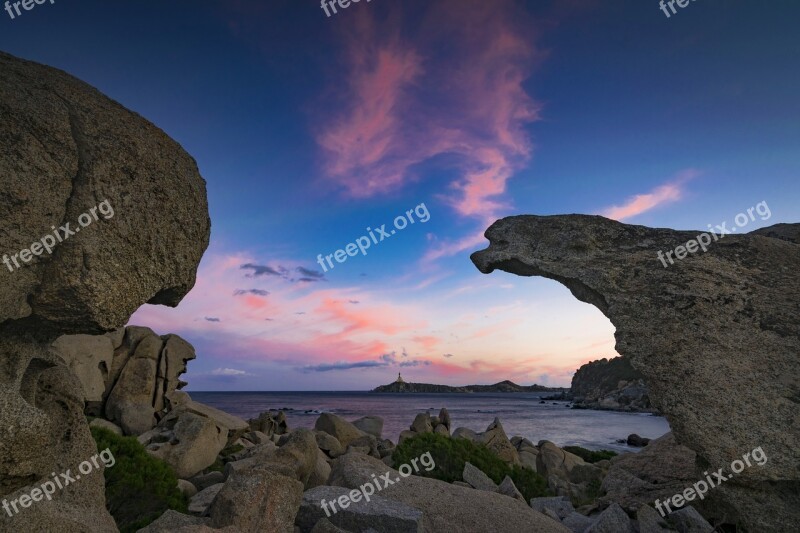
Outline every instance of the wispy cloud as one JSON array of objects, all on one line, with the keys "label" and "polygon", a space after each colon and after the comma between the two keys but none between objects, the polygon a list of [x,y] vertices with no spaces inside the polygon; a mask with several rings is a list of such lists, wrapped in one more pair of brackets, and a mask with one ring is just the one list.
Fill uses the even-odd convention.
[{"label": "wispy cloud", "polygon": [[[240,269],[250,271],[247,277],[255,278],[265,276],[273,276],[293,283],[298,282],[314,282],[325,281],[325,276],[323,272],[305,268],[301,266],[290,269],[280,265],[274,267],[269,265],[261,265],[253,263],[247,263],[240,266]],[[292,277],[291,272],[297,272],[302,276],[298,278]]]},{"label": "wispy cloud", "polygon": [[249,374],[244,371],[230,368],[218,368],[210,372],[210,375],[215,376],[244,376]]},{"label": "wispy cloud", "polygon": [[218,323],[222,321],[219,318],[215,317],[205,317],[204,319],[209,322],[210,322]]},{"label": "wispy cloud", "polygon": [[523,88],[539,55],[530,38],[530,26],[523,23],[525,17],[512,1],[445,0],[430,6],[411,37],[400,29],[404,21],[398,17],[378,21],[374,12],[363,10],[348,27],[342,72],[344,79],[333,80],[336,85],[346,87],[347,99],[322,116],[322,125],[315,138],[325,154],[324,170],[328,179],[355,197],[369,197],[398,189],[410,181],[417,179],[416,166],[446,155],[447,165],[460,171],[442,197],[460,215],[486,221],[507,205],[501,199],[508,179],[530,158],[532,146],[524,126],[538,119],[538,106]]},{"label": "wispy cloud", "polygon": [[612,206],[603,210],[601,214],[608,218],[621,221],[636,216],[660,206],[678,201],[683,197],[685,184],[701,174],[695,169],[688,169],[681,172],[669,182],[658,187],[648,193],[635,195],[627,200],[624,204]]},{"label": "wispy cloud", "polygon": [[269,295],[269,291],[258,289],[238,289],[232,293],[236,296],[247,295],[247,294],[259,296],[265,296]]}]

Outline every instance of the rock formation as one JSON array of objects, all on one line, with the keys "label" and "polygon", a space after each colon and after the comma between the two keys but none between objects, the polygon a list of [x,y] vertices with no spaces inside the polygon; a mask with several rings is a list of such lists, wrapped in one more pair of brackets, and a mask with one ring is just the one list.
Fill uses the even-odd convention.
[{"label": "rock formation", "polygon": [[667,416],[677,441],[696,452],[706,471],[724,467],[760,445],[769,458],[765,466],[748,468],[708,494],[725,513],[755,531],[780,531],[800,521],[800,358],[800,269],[799,224],[781,225],[742,235],[729,234],[713,240],[705,252],[699,251],[664,267],[658,256],[697,237],[698,233],[628,225],[596,216],[570,215],[562,216],[514,216],[497,221],[485,232],[491,246],[471,256],[480,271],[487,274],[497,269],[524,276],[543,276],[563,283],[575,297],[600,309],[616,327],[616,349],[646,377],[652,404]]},{"label": "rock formation", "polygon": [[574,407],[607,410],[638,412],[653,412],[649,398],[649,391],[640,373],[632,367],[628,357],[618,357],[610,359],[600,359],[583,365],[577,370],[572,379],[570,394]]},{"label": "rock formation", "polygon": [[[97,452],[84,417],[84,399],[98,400],[99,382],[79,359],[70,368],[50,345],[64,334],[101,334],[123,326],[133,312],[144,303],[175,306],[194,285],[197,265],[208,244],[210,225],[204,182],[193,159],[162,131],[86,84],[58,70],[0,53],[0,142],[4,146],[0,158],[0,207],[0,241],[3,254],[19,255],[20,268],[0,267],[0,458],[0,498],[13,499],[54,472],[66,472]],[[116,529],[104,506],[103,476],[86,476],[50,501],[40,501],[4,523],[14,531],[112,531]],[[80,217],[105,201],[114,215],[93,218],[90,225],[79,224]],[[60,237],[51,254],[32,244],[56,235]],[[75,372],[89,380],[82,384]]]}]

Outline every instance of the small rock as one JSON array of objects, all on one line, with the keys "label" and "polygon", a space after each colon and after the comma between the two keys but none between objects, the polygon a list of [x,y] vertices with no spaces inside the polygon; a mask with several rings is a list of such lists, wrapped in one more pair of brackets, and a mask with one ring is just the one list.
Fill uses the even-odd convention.
[{"label": "small rock", "polygon": [[410,429],[418,434],[427,433],[431,433],[433,430],[430,414],[428,413],[419,413],[415,418],[410,428]]},{"label": "small rock", "polygon": [[594,523],[591,519],[578,512],[572,512],[562,521],[562,525],[568,528],[574,533],[583,533]]},{"label": "small rock", "polygon": [[600,514],[595,522],[590,527],[586,529],[584,533],[633,533],[634,531],[630,518],[618,504],[612,503],[609,507]]},{"label": "small rock", "polygon": [[475,489],[491,492],[498,492],[498,485],[492,480],[482,471],[470,463],[466,461],[462,476],[465,482],[466,482]]},{"label": "small rock", "polygon": [[199,492],[191,498],[188,508],[188,513],[198,516],[206,516],[208,509],[224,485],[224,483],[218,483],[207,488]]},{"label": "small rock", "polygon": [[194,484],[186,480],[180,479],[179,478],[177,486],[179,490],[189,498],[192,498],[198,491]]},{"label": "small rock", "polygon": [[[310,533],[350,533],[334,525],[326,518],[321,518],[315,525],[311,530]],[[297,529],[301,532],[303,530]]]},{"label": "small rock", "polygon": [[668,531],[669,527],[665,519],[653,508],[648,505],[644,504],[637,511],[637,520],[639,529],[639,533],[662,533]]},{"label": "small rock", "polygon": [[644,447],[650,442],[649,438],[640,437],[639,435],[635,434],[630,434],[627,438],[626,443],[631,446],[638,447]]},{"label": "small rock", "polygon": [[516,487],[513,481],[509,476],[505,476],[498,488],[499,493],[519,500],[525,503],[525,499]]},{"label": "small rock", "polygon": [[197,491],[201,491],[213,485],[224,482],[225,478],[223,473],[218,471],[213,471],[206,474],[193,477],[189,480],[197,489]]},{"label": "small rock", "polygon": [[384,422],[383,418],[376,416],[366,416],[353,421],[353,425],[360,430],[381,440]]},{"label": "small rock", "polygon": [[210,519],[183,514],[173,510],[167,510],[156,520],[144,528],[137,531],[137,533],[171,533],[175,531],[183,531],[185,527],[196,526],[204,526]]},{"label": "small rock", "polygon": [[687,506],[670,514],[667,518],[669,522],[673,524],[679,533],[711,533],[714,529],[700,514],[693,506]]},{"label": "small rock", "polygon": [[541,497],[530,499],[530,506],[535,510],[543,513],[545,509],[550,509],[556,513],[560,520],[565,518],[569,515],[574,512],[573,506],[569,499],[560,496],[558,497]]}]

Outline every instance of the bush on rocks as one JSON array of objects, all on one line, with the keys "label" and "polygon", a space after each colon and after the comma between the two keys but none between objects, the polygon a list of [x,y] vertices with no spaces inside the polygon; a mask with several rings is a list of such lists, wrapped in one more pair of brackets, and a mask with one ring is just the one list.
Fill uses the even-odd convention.
[{"label": "bush on rocks", "polygon": [[394,467],[406,464],[413,466],[411,461],[430,451],[436,467],[429,471],[421,467],[418,474],[448,482],[461,481],[466,461],[470,463],[482,471],[497,484],[501,484],[506,475],[510,477],[517,488],[527,500],[548,495],[546,481],[540,474],[516,465],[509,465],[498,457],[482,444],[474,443],[466,439],[453,439],[443,435],[432,433],[425,433],[408,438],[398,445],[392,456]]},{"label": "bush on rocks", "polygon": [[104,428],[92,427],[91,431],[99,451],[109,448],[115,460],[114,466],[106,468],[104,472],[106,488],[106,505],[122,533],[134,532],[156,520],[166,511],[170,509],[185,513],[188,507],[188,499],[178,488],[178,481],[176,475],[166,463],[149,455],[135,437],[121,437]]},{"label": "bush on rocks", "polygon": [[609,450],[603,450],[595,451],[577,446],[564,446],[563,450],[578,456],[588,463],[596,463],[603,460],[609,460],[618,454],[616,452]]}]

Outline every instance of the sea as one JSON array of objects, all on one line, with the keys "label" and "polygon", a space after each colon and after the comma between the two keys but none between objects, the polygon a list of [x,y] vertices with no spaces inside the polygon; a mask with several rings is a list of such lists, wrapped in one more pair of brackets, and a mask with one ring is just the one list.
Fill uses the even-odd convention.
[{"label": "sea", "polygon": [[465,427],[478,432],[485,431],[495,418],[499,418],[509,438],[519,434],[536,444],[541,440],[549,440],[559,446],[577,445],[594,450],[606,449],[621,452],[635,452],[641,450],[616,441],[633,433],[653,439],[671,431],[665,417],[642,413],[628,413],[568,408],[569,402],[541,400],[550,393],[443,393],[435,394],[413,393],[331,392],[198,392],[190,391],[191,398],[247,420],[269,410],[284,410],[290,428],[312,428],[319,414],[329,412],[351,421],[367,415],[379,416],[384,419],[383,437],[397,443],[400,432],[408,428],[418,413],[427,412],[437,416],[441,407],[446,407],[451,417],[451,429]]}]

